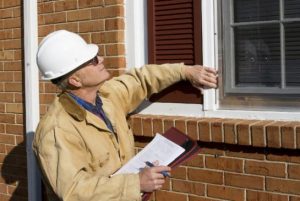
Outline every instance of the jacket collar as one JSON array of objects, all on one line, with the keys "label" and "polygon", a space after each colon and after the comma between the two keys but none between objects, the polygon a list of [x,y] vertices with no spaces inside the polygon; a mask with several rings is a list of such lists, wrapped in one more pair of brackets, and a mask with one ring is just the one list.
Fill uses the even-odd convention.
[{"label": "jacket collar", "polygon": [[59,101],[62,105],[65,111],[78,121],[82,121],[86,120],[88,122],[87,123],[91,124],[99,129],[111,132],[109,128],[108,129],[104,121],[98,119],[100,118],[91,113],[91,115],[88,115],[86,110],[84,108],[77,104],[75,100],[66,93],[64,92],[59,95]]},{"label": "jacket collar", "polygon": [[83,121],[86,117],[87,113],[86,110],[76,103],[76,101],[70,97],[70,96],[63,92],[59,96],[59,101],[62,105],[66,112],[70,114],[73,118],[79,121]]}]

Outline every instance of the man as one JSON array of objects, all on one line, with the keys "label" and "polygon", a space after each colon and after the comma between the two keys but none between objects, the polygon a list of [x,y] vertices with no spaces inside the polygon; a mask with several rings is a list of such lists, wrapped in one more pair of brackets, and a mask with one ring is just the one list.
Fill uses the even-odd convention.
[{"label": "man", "polygon": [[110,176],[134,156],[134,145],[133,136],[125,117],[135,109],[144,99],[166,87],[182,79],[188,79],[196,87],[217,87],[217,74],[215,70],[199,66],[192,67],[181,64],[149,65],[145,66],[140,69],[134,69],[120,76],[108,80],[109,74],[103,64],[103,57],[97,56],[98,46],[86,43],[79,35],[63,30],[50,33],[41,43],[37,53],[37,62],[43,79],[51,81],[62,89],[62,93],[58,95],[41,121],[36,131],[33,147],[39,162],[50,200],[87,201],[102,201],[117,200],[127,201],[141,200],[141,192],[151,192],[161,188],[165,180],[162,171],[170,171],[169,167],[156,165],[155,167],[144,168],[139,174],[121,174]]}]

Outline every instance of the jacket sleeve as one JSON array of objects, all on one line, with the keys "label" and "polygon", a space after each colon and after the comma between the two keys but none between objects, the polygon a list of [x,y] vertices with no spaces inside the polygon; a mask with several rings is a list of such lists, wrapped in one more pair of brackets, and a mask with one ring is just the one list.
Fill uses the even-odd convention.
[{"label": "jacket sleeve", "polygon": [[124,109],[124,113],[127,114],[135,110],[138,106],[145,98],[149,98],[152,94],[157,93],[169,86],[181,80],[185,80],[186,78],[183,72],[184,63],[174,64],[152,65],[146,65],[141,68],[133,68],[128,72],[118,77],[116,77],[106,82],[101,88],[102,92],[109,94],[108,96],[114,96],[110,99],[116,100],[118,104],[122,104],[122,108]]},{"label": "jacket sleeve", "polygon": [[43,138],[39,145],[35,144],[33,146],[35,151],[43,173],[46,177],[46,183],[49,183],[53,190],[61,200],[68,201],[93,201],[106,200],[135,201],[141,200],[140,191],[139,178],[138,174],[122,174],[111,177],[102,175],[101,172],[93,171],[89,164],[88,153],[80,137],[76,135],[63,130],[59,128],[55,128],[54,130],[48,132]]}]

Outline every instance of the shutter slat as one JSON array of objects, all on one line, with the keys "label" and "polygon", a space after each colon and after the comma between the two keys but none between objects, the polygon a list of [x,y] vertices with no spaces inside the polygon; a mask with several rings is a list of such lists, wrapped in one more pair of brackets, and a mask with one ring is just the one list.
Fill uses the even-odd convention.
[{"label": "shutter slat", "polygon": [[155,15],[158,17],[161,16],[172,15],[179,14],[192,13],[192,9],[186,8],[185,9],[181,9],[169,10],[165,10],[157,11]]},{"label": "shutter slat", "polygon": [[193,36],[190,34],[181,34],[179,35],[160,35],[156,36],[157,40],[166,40],[181,39],[193,39]]},{"label": "shutter slat", "polygon": [[166,20],[181,19],[190,19],[192,18],[192,14],[176,14],[174,15],[170,15],[156,16],[156,21]]},{"label": "shutter slat", "polygon": [[156,25],[165,25],[180,24],[185,24],[187,23],[192,24],[193,22],[193,20],[189,18],[185,19],[175,19],[165,20],[161,20],[156,22]]},{"label": "shutter slat", "polygon": [[190,3],[194,1],[192,0],[168,0],[158,1],[156,0],[155,2],[155,6],[159,7],[157,6],[170,5],[179,4],[186,3]]}]

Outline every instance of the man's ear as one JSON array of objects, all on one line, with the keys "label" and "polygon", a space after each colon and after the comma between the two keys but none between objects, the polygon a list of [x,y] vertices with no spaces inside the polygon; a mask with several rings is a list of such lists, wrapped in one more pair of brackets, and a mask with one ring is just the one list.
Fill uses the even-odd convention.
[{"label": "man's ear", "polygon": [[82,85],[80,78],[75,75],[73,75],[69,77],[68,80],[69,84],[77,88],[80,88]]}]

